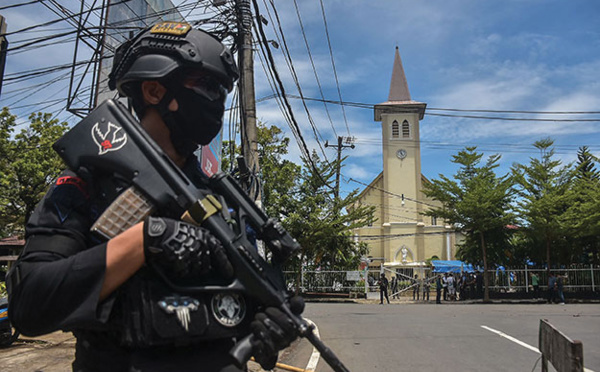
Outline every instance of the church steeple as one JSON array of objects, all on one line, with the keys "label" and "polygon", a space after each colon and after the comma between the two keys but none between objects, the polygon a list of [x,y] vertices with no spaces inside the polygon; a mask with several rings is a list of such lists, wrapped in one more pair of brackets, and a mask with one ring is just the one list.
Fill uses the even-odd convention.
[{"label": "church steeple", "polygon": [[408,87],[407,81],[403,67],[401,58],[399,52],[398,46],[397,45],[395,51],[395,56],[393,68],[389,94],[388,98],[388,102],[401,101],[411,101],[410,93]]},{"label": "church steeple", "polygon": [[426,104],[424,103],[412,100],[410,94],[398,47],[395,50],[395,55],[388,99],[388,101],[375,105],[374,116],[375,121],[382,121],[382,114],[391,113],[404,113],[413,112],[418,113],[418,120],[423,119],[425,112]]}]

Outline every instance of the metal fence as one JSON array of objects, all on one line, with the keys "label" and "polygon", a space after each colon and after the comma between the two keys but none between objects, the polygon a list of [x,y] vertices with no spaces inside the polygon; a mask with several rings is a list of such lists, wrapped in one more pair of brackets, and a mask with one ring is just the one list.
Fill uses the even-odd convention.
[{"label": "metal fence", "polygon": [[[365,292],[363,274],[358,271],[304,271],[300,273],[294,272],[284,272],[285,278],[288,289],[293,290],[298,289],[302,292],[347,293],[355,291]],[[529,292],[533,290],[531,283],[531,274],[536,273],[539,279],[540,289],[546,289],[548,282],[548,272],[543,268],[520,267],[522,268],[507,268],[500,270],[489,270],[490,290],[498,292]],[[586,265],[579,265],[561,269],[551,269],[552,274],[564,276],[564,290],[568,292],[587,291],[600,291],[600,266]],[[370,290],[376,290],[376,285],[380,272],[376,270],[366,272]],[[399,283],[399,289],[408,288],[413,284],[403,275],[398,275]],[[426,272],[426,277],[432,277],[435,273]]]},{"label": "metal fence", "polygon": [[[490,272],[491,284],[495,290],[502,291],[521,291],[528,292],[532,290],[531,283],[531,276],[534,272],[539,278],[540,288],[548,288],[548,273],[546,269],[542,268],[533,268],[524,267],[522,268],[514,268]],[[569,292],[586,291],[590,291],[594,292],[600,289],[600,267],[591,265],[586,266],[581,265],[560,269],[551,269],[550,273],[564,277],[564,290]]]}]

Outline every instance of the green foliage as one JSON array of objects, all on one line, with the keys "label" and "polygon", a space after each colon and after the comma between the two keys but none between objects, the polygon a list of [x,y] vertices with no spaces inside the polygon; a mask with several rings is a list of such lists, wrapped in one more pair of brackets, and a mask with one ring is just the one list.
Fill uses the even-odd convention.
[{"label": "green foliage", "polygon": [[[321,161],[315,154],[312,161],[317,165],[317,171],[305,163],[304,168],[286,159],[289,138],[284,137],[281,129],[275,126],[268,127],[259,122],[257,132],[260,172],[263,184],[262,191],[262,204],[268,215],[280,219],[283,225],[299,242],[303,249],[301,256],[290,261],[288,269],[298,269],[301,263],[311,268],[334,269],[355,269],[359,264],[361,256],[366,254],[368,248],[365,243],[357,243],[352,238],[351,232],[353,228],[367,224],[372,219],[373,209],[364,207],[348,208],[357,201],[358,190],[353,191],[344,198],[336,200],[332,197],[333,192],[330,186],[338,163],[329,164]],[[223,169],[232,169],[231,160],[236,154],[240,154],[240,149],[229,142],[224,142]]]},{"label": "green foliage", "polygon": [[[475,259],[480,257],[486,274],[488,269],[488,251],[492,252],[492,257],[497,257],[501,249],[507,246],[506,227],[514,221],[514,216],[509,212],[511,199],[514,192],[512,178],[508,175],[501,177],[497,177],[494,171],[498,166],[500,155],[492,155],[482,164],[483,153],[476,152],[476,147],[467,147],[452,158],[453,163],[460,165],[459,169],[452,179],[440,174],[440,180],[434,180],[424,185],[423,193],[427,196],[442,203],[442,207],[429,209],[423,214],[446,220],[467,236],[467,241],[461,248],[459,255],[463,258]],[[485,300],[489,299],[487,277],[485,273]],[[473,247],[479,247],[481,254],[474,254]]]},{"label": "green foliage", "polygon": [[574,177],[564,197],[567,208],[560,218],[561,228],[567,237],[568,247],[558,251],[558,260],[562,263],[577,262],[586,263],[600,263],[600,176],[595,166],[598,159],[590,153],[587,147],[581,147],[577,153],[578,160],[575,166]]},{"label": "green foliage", "polygon": [[[425,187],[426,194],[442,202],[444,207],[427,212],[428,215],[444,218],[465,233],[465,239],[459,246],[457,258],[468,262],[479,263],[489,261],[491,265],[521,265],[530,260],[539,264],[566,265],[573,263],[600,263],[600,174],[596,166],[598,159],[585,147],[579,148],[576,165],[563,165],[554,155],[553,140],[546,138],[533,143],[540,152],[540,156],[531,158],[529,163],[524,165],[518,164],[513,165],[511,174],[498,179],[494,174],[499,156],[491,156],[485,165],[481,165],[482,154],[475,152],[475,148],[467,148],[453,157],[453,162],[462,166],[453,178],[442,176]],[[481,248],[485,245],[485,253]]]},{"label": "green foliage", "polygon": [[279,218],[284,218],[289,214],[290,202],[294,196],[296,185],[300,178],[301,166],[294,163],[283,157],[288,154],[289,138],[285,138],[281,129],[275,126],[267,127],[260,126],[257,133],[259,144],[258,149],[262,178],[264,185],[262,195],[263,204],[268,215]]},{"label": "green foliage", "polygon": [[60,123],[49,114],[37,113],[29,115],[30,125],[14,135],[16,124],[16,117],[5,107],[0,114],[0,235],[22,234],[25,223],[44,194],[49,186],[64,167],[61,160],[53,150],[51,146],[68,128],[66,123]]},{"label": "green foliage", "polygon": [[565,243],[565,214],[569,206],[568,191],[572,184],[573,172],[571,165],[563,166],[561,161],[554,157],[553,140],[548,138],[537,141],[533,144],[540,152],[540,158],[531,158],[529,165],[514,165],[513,174],[517,183],[520,197],[516,204],[518,213],[522,222],[523,232],[527,235],[528,241],[532,243],[532,252],[534,257],[541,258],[545,251],[545,261],[550,268],[553,258],[558,258],[555,250],[553,256],[553,246],[558,246]]},{"label": "green foliage", "polygon": [[352,229],[366,225],[372,221],[374,211],[372,207],[357,206],[358,190],[353,191],[343,198],[336,199],[332,197],[333,190],[331,188],[337,167],[337,163],[326,163],[321,161],[314,152],[312,158],[315,169],[306,163],[301,178],[296,195],[291,201],[290,213],[284,221],[284,225],[303,247],[301,261],[310,268],[333,269],[355,269],[359,265],[361,256],[367,254],[368,246],[364,243],[357,243],[352,238]]},{"label": "green foliage", "polygon": [[578,158],[575,171],[575,177],[579,180],[600,181],[600,172],[596,169],[595,164],[598,160],[598,158],[592,154],[587,146],[583,146],[578,149],[577,158]]}]

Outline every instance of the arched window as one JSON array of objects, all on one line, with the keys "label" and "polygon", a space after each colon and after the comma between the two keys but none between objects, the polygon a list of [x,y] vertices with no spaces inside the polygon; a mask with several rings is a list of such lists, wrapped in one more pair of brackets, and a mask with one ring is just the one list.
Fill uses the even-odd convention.
[{"label": "arched window", "polygon": [[407,120],[405,120],[402,124],[402,137],[405,138],[410,138],[410,126]]},{"label": "arched window", "polygon": [[392,124],[392,138],[399,138],[399,123],[395,120]]}]

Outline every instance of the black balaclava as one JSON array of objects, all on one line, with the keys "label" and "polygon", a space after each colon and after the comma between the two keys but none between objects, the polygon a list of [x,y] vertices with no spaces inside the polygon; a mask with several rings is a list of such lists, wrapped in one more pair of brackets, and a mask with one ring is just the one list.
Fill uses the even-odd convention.
[{"label": "black balaclava", "polygon": [[[186,158],[190,156],[200,145],[206,145],[221,131],[226,95],[225,91],[220,97],[213,100],[208,99],[190,89],[183,86],[180,79],[160,82],[168,89],[159,103],[154,106],[159,112],[170,132],[170,138],[177,152]],[[174,97],[179,105],[177,111],[171,111],[167,108]]]}]

